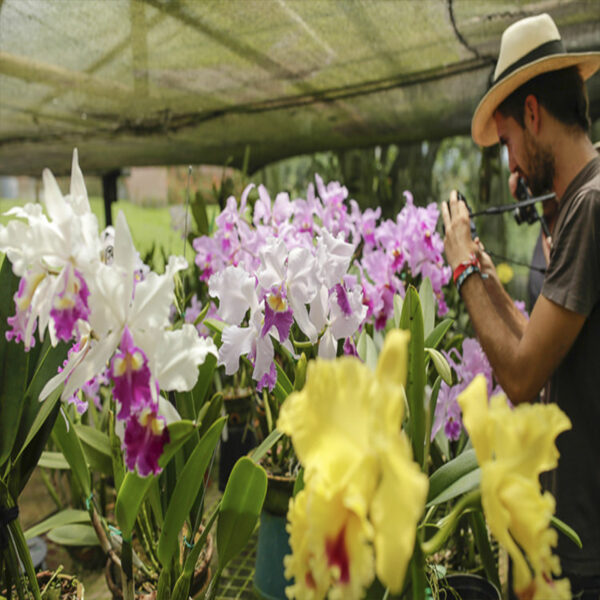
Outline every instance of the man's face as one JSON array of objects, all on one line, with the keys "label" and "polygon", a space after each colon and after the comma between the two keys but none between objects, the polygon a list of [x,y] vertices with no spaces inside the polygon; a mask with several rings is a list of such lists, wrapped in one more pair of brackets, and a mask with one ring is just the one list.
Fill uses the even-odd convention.
[{"label": "man's face", "polygon": [[555,171],[554,157],[550,149],[539,142],[530,132],[527,128],[522,128],[514,118],[504,116],[497,110],[494,117],[500,142],[507,147],[509,162],[509,168],[511,172],[517,172],[524,177],[531,191],[534,196],[540,195],[552,190]]}]

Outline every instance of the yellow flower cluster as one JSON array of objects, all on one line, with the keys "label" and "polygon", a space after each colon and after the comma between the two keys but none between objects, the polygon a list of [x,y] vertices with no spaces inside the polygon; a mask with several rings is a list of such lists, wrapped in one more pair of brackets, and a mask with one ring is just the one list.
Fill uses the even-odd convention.
[{"label": "yellow flower cluster", "polygon": [[458,398],[463,414],[463,423],[470,436],[481,470],[481,487],[482,503],[486,519],[492,533],[507,550],[514,563],[514,588],[519,597],[534,600],[571,599],[569,580],[552,580],[561,573],[559,559],[551,553],[557,542],[557,532],[549,526],[555,507],[555,500],[549,492],[541,493],[539,474],[556,467],[559,455],[555,445],[555,437],[572,426],[569,419],[556,405],[525,404],[512,409],[504,396],[494,396],[488,404],[486,382],[482,375],[478,375],[469,386]]},{"label": "yellow flower cluster", "polygon": [[409,440],[401,429],[404,410],[409,332],[394,330],[387,335],[375,372],[354,357],[344,357],[331,361],[317,359],[309,364],[305,388],[301,392],[292,393],[282,406],[277,427],[291,437],[295,451],[304,468],[305,488],[289,503],[288,524],[292,554],[285,558],[286,577],[294,579],[294,584],[286,589],[288,597],[310,600],[328,597],[349,600],[361,598],[376,575],[393,593],[401,590],[407,566],[414,549],[417,523],[422,514],[428,488],[428,480],[413,460]]}]

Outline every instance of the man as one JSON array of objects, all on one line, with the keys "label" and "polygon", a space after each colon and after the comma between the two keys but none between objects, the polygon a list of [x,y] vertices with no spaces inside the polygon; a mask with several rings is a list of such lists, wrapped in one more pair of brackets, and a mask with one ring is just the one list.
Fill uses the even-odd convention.
[{"label": "man", "polygon": [[[528,322],[523,318],[496,278],[491,261],[470,238],[468,210],[453,191],[449,202],[441,206],[446,233],[445,252],[476,332],[494,370],[495,376],[513,403],[532,402],[548,381],[547,400],[558,404],[572,420],[572,430],[560,435],[556,443],[561,455],[552,490],[557,502],[557,516],[575,529],[583,541],[582,551],[560,533],[558,550],[564,574],[570,578],[575,597],[600,599],[600,386],[600,158],[588,137],[589,121],[584,80],[600,69],[600,53],[565,53],[555,23],[547,14],[520,20],[509,27],[503,34],[493,83],[474,113],[471,132],[476,143],[486,146],[499,142],[507,146],[510,171],[524,177],[534,196],[553,190],[558,204],[552,236],[545,241],[550,258],[543,286]],[[481,270],[490,276],[482,279]]]}]

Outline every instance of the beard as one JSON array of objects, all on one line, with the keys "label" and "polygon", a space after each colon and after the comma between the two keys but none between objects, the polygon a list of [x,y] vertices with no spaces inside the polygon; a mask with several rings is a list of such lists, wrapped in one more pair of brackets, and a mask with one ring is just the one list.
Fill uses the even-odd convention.
[{"label": "beard", "polygon": [[548,147],[544,146],[535,140],[528,130],[525,130],[524,137],[525,147],[527,154],[527,182],[533,196],[539,196],[552,190],[555,173],[555,162],[554,155]]}]

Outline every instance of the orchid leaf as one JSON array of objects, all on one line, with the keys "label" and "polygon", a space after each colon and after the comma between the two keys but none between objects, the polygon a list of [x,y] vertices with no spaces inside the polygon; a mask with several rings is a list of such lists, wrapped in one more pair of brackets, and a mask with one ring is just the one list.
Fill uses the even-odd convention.
[{"label": "orchid leaf", "polygon": [[425,372],[424,345],[423,314],[418,294],[414,286],[409,286],[404,300],[400,323],[400,328],[410,330],[408,376],[406,391],[410,414],[410,432],[415,460],[418,464],[422,465],[424,460],[425,432],[426,426],[424,403],[424,391],[426,380]]},{"label": "orchid leaf", "polygon": [[475,542],[488,580],[492,582],[499,590],[501,587],[497,565],[493,552],[485,521],[484,516],[480,509],[472,512],[468,515]]},{"label": "orchid leaf", "polygon": [[251,460],[257,463],[265,456],[269,449],[273,447],[279,440],[284,434],[280,431],[275,428],[263,441],[258,447],[254,449],[250,455]]},{"label": "orchid leaf", "polygon": [[263,468],[256,464],[249,457],[242,457],[236,462],[228,480],[223,496],[217,525],[218,573],[245,547],[256,526],[264,501],[267,489],[267,475]]},{"label": "orchid leaf", "polygon": [[443,338],[453,323],[453,319],[445,318],[428,334],[425,340],[424,345],[429,348],[436,348]]},{"label": "orchid leaf", "polygon": [[70,470],[71,468],[68,462],[62,453],[63,452],[44,451],[39,459],[38,466],[49,469]]},{"label": "orchid leaf", "polygon": [[5,336],[8,324],[7,318],[13,314],[15,310],[13,297],[19,288],[19,277],[13,274],[10,261],[5,259],[0,270],[0,288],[2,292],[0,296],[0,466],[4,464],[11,454],[18,431],[18,425],[21,419],[24,404],[23,399],[27,382],[29,356],[22,344],[7,340]]},{"label": "orchid leaf", "polygon": [[357,345],[357,352],[360,359],[372,369],[375,370],[377,364],[378,354],[377,349],[373,340],[372,337],[363,330],[359,338]]},{"label": "orchid leaf", "polygon": [[24,532],[25,537],[27,540],[45,533],[57,527],[79,523],[90,523],[90,518],[89,513],[85,510],[80,510],[69,508],[57,513],[30,528]]},{"label": "orchid leaf", "polygon": [[432,499],[427,502],[426,506],[436,505],[450,500],[463,495],[475,489],[480,485],[481,477],[481,470],[479,467],[467,473],[456,480],[442,491],[439,495],[432,497]]},{"label": "orchid leaf", "polygon": [[225,416],[214,423],[198,443],[179,476],[169,504],[166,513],[158,545],[158,558],[163,566],[168,566],[178,548],[178,535],[204,481],[204,475],[217,444],[226,420]]},{"label": "orchid leaf", "polygon": [[424,333],[425,339],[432,332],[435,322],[435,298],[430,278],[426,277],[423,280],[419,289],[419,296],[423,314]]},{"label": "orchid leaf", "polygon": [[52,434],[53,438],[62,451],[63,454],[70,465],[72,472],[81,488],[85,498],[89,497],[91,493],[91,482],[90,471],[88,467],[83,448],[75,429],[66,411],[62,411],[62,413],[57,419]]},{"label": "orchid leaf", "polygon": [[75,524],[65,525],[54,528],[47,533],[47,537],[53,542],[60,545],[69,546],[89,546],[100,545],[94,529],[90,524]]},{"label": "orchid leaf", "polygon": [[81,442],[88,463],[92,471],[102,473],[108,476],[113,476],[111,445],[108,435],[88,425],[75,425],[75,430]]},{"label": "orchid leaf", "polygon": [[285,372],[276,360],[275,364],[277,372],[277,381],[288,395],[294,390],[294,386]]},{"label": "orchid leaf", "polygon": [[[127,540],[131,539],[131,534],[142,503],[152,483],[157,478],[156,474],[142,477],[135,472],[128,472],[124,478],[117,496],[115,511],[118,524],[121,530],[123,539]],[[159,467],[164,468],[195,430],[194,424],[189,421],[179,421],[169,425],[170,442],[163,448],[163,453],[158,461]]]},{"label": "orchid leaf", "polygon": [[433,473],[430,478],[430,483],[427,501],[429,502],[439,495],[460,478],[478,468],[477,460],[474,448],[463,452],[455,458],[442,466]]},{"label": "orchid leaf", "polygon": [[403,308],[403,304],[404,300],[399,294],[394,294],[393,301],[393,318],[395,327],[398,328],[400,327],[400,321]]}]

